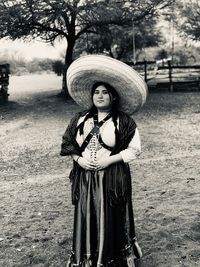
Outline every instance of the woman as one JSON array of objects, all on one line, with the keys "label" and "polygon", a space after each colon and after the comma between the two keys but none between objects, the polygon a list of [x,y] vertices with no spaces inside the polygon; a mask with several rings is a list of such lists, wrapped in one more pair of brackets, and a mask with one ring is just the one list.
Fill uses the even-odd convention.
[{"label": "woman", "polygon": [[[140,151],[140,140],[138,130],[134,121],[129,115],[123,112],[123,101],[127,98],[120,93],[119,84],[115,89],[112,85],[116,82],[114,71],[117,63],[121,66],[121,62],[102,56],[86,56],[73,63],[68,73],[68,85],[71,96],[80,104],[83,106],[89,105],[89,109],[83,112],[78,113],[71,121],[63,137],[61,156],[71,155],[73,159],[73,168],[70,174],[70,178],[72,183],[72,201],[75,206],[73,243],[71,256],[68,263],[68,266],[94,267],[98,266],[109,267],[115,266],[120,267],[134,267],[134,259],[140,258],[142,254],[136,239],[134,225],[131,197],[131,177],[128,163],[134,159]],[[106,70],[106,74],[108,78],[102,78],[104,70],[103,66],[107,66],[108,62],[110,70]],[[129,110],[128,114],[136,110],[136,106],[134,102]],[[88,65],[81,65],[87,61],[93,62],[88,73]],[[81,81],[81,89],[77,92],[77,82]],[[134,79],[139,77],[139,83],[142,79],[134,72]],[[91,90],[85,89],[90,84]],[[122,68],[128,68],[124,63]],[[81,103],[81,94],[84,100]],[[88,77],[84,81],[83,77]],[[137,97],[137,92],[133,94]]]}]

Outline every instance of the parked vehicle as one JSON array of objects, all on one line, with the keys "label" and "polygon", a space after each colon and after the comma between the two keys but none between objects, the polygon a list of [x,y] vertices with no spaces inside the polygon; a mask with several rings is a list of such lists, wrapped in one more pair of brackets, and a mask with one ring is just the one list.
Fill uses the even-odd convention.
[{"label": "parked vehicle", "polygon": [[10,68],[9,64],[1,64],[0,67],[0,103],[2,104],[7,102],[8,100],[8,95],[9,97],[8,90],[9,80]]}]

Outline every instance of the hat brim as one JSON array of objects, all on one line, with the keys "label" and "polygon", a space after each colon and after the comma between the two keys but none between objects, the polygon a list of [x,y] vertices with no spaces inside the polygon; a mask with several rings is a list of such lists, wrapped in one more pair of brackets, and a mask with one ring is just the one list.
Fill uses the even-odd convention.
[{"label": "hat brim", "polygon": [[68,69],[67,74],[67,84],[69,93],[76,103],[85,108],[88,109],[93,105],[92,101],[91,92],[93,85],[97,82],[105,82],[109,84],[114,87],[117,92],[119,96],[119,109],[130,115],[131,115],[140,109],[146,100],[147,94],[147,86],[143,79],[136,71],[126,64],[120,61],[107,56],[99,55],[86,55],[88,56],[83,56],[73,62]]}]

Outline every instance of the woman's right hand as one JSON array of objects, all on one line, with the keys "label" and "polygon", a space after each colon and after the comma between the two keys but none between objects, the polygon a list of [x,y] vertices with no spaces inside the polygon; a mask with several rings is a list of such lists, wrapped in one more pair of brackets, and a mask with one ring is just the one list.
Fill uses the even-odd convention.
[{"label": "woman's right hand", "polygon": [[78,160],[78,164],[83,168],[87,170],[96,170],[96,166],[97,167],[95,163],[83,157],[79,157]]}]

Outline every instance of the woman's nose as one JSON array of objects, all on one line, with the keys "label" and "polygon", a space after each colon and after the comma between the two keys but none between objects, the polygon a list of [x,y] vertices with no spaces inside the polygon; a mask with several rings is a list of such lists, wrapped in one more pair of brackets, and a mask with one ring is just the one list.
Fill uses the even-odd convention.
[{"label": "woman's nose", "polygon": [[100,92],[98,98],[103,98],[103,94],[101,93]]}]

